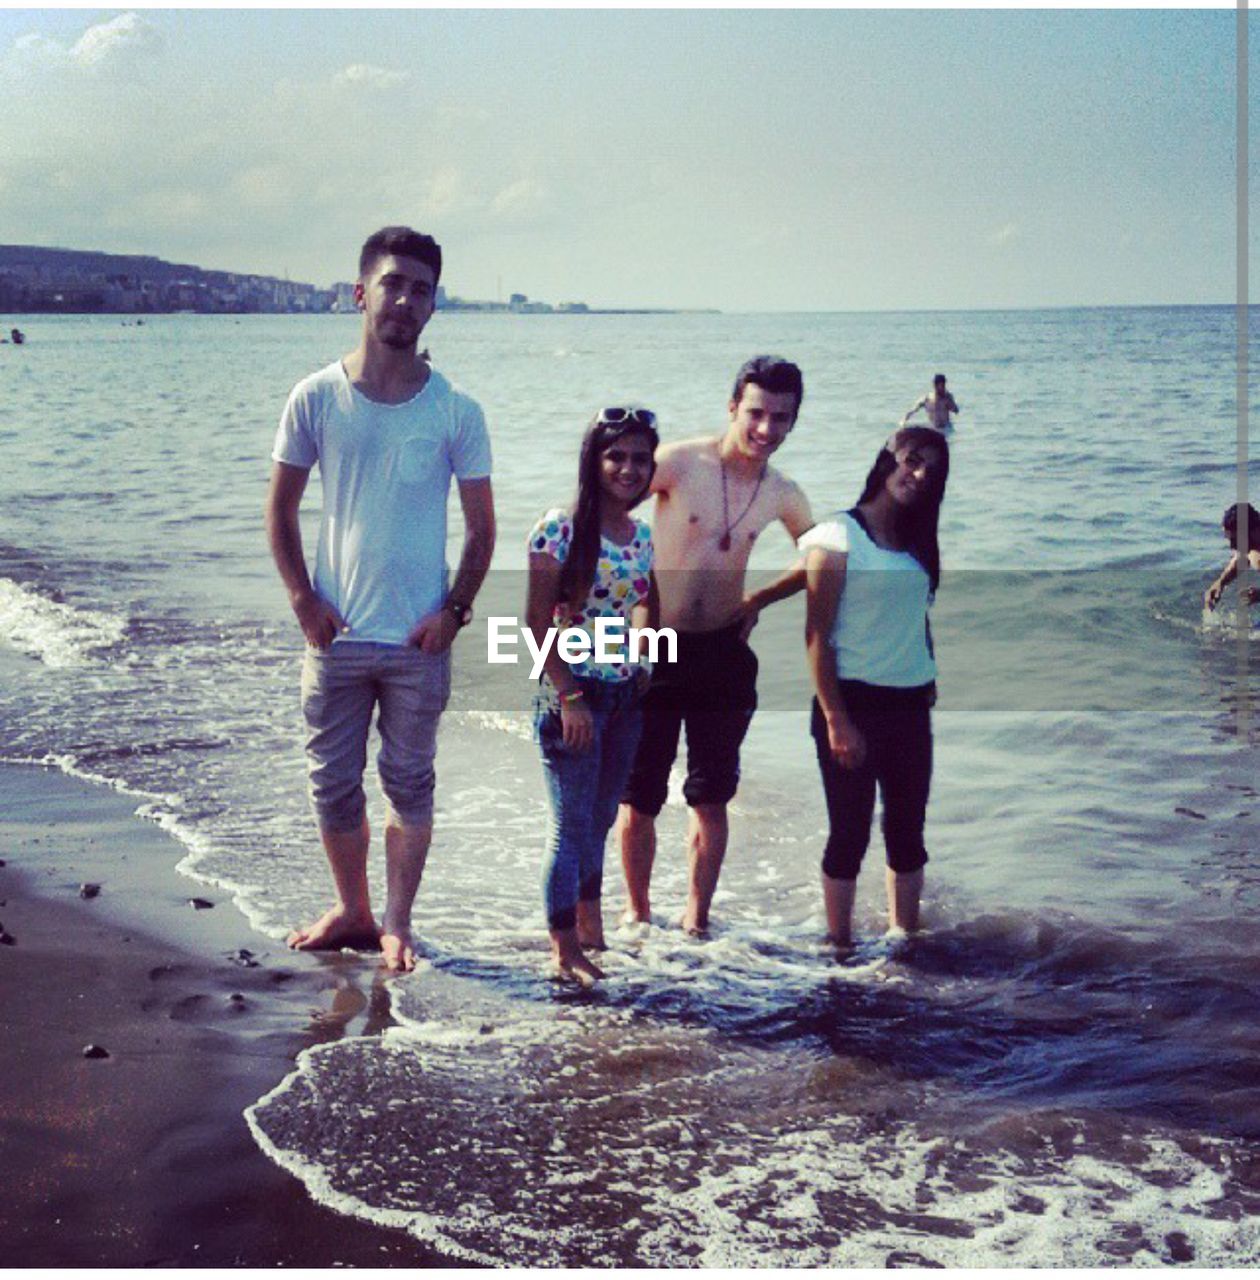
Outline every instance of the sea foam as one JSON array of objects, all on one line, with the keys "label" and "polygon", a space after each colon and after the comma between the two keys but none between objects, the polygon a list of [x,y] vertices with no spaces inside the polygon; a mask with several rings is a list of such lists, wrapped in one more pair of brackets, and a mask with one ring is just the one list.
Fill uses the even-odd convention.
[{"label": "sea foam", "polygon": [[126,619],[113,614],[76,607],[47,598],[23,584],[0,578],[0,640],[38,659],[48,667],[59,668],[85,665],[99,657],[101,652],[121,642],[125,633]]}]

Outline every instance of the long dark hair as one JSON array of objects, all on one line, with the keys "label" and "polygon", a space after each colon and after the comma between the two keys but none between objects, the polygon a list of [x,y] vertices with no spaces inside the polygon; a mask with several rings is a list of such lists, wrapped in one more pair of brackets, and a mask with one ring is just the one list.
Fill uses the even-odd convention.
[{"label": "long dark hair", "polygon": [[[601,529],[601,505],[600,462],[602,453],[625,435],[638,434],[648,439],[654,455],[659,443],[654,414],[648,423],[632,413],[617,422],[605,422],[603,409],[591,419],[582,441],[579,462],[578,492],[573,511],[571,540],[568,554],[561,569],[559,598],[572,607],[578,607],[584,602],[594,582],[600,549]],[[655,459],[642,491],[631,505],[637,504],[647,495],[655,468]]]},{"label": "long dark hair", "polygon": [[882,448],[867,476],[858,505],[871,501],[882,491],[887,480],[897,467],[896,452],[908,446],[930,447],[940,452],[942,463],[940,468],[931,470],[932,485],[910,509],[897,509],[895,529],[898,539],[929,575],[932,593],[937,590],[940,578],[940,557],[938,537],[939,515],[949,473],[949,450],[947,440],[941,432],[929,427],[911,426],[897,430]]}]

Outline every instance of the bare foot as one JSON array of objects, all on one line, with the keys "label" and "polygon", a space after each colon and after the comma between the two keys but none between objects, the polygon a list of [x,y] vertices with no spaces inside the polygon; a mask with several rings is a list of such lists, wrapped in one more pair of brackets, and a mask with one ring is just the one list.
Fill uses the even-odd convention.
[{"label": "bare foot", "polygon": [[852,954],[855,948],[851,937],[832,934],[826,934],[824,944],[831,948],[836,959],[843,959]]},{"label": "bare foot", "polygon": [[650,914],[640,914],[628,905],[622,912],[618,919],[618,926],[625,927],[647,926],[651,924]]},{"label": "bare foot", "polygon": [[701,919],[688,908],[680,920],[680,925],[684,932],[690,937],[698,939],[707,939],[709,935],[709,922],[707,918]]},{"label": "bare foot", "polygon": [[895,956],[899,955],[908,948],[918,931],[910,931],[896,925],[891,925],[885,933],[883,940],[890,956]]},{"label": "bare foot", "polygon": [[381,930],[371,916],[352,915],[340,906],[334,906],[314,923],[294,931],[287,939],[287,945],[294,950],[338,950],[344,948],[374,950],[380,946]]},{"label": "bare foot", "polygon": [[577,936],[579,944],[584,948],[602,951],[608,949],[604,934],[601,905],[598,899],[590,902],[579,902],[577,909]]},{"label": "bare foot", "polygon": [[554,954],[552,958],[552,977],[558,981],[574,982],[588,990],[607,975],[585,956],[579,953],[575,956],[562,958]]},{"label": "bare foot", "polygon": [[383,966],[388,970],[394,972],[412,972],[416,966],[416,957],[412,940],[408,931],[401,930],[381,933],[380,943],[383,959]]}]

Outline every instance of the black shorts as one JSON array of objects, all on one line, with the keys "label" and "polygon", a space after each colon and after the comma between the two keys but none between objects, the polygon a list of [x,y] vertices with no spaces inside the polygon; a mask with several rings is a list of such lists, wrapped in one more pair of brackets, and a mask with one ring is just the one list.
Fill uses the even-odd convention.
[{"label": "black shorts", "polygon": [[689,805],[725,804],[736,794],[739,778],[739,750],[757,704],[756,687],[758,659],[740,633],[741,623],[712,632],[678,632],[677,663],[658,662],[642,704],[643,728],[634,765],[622,800],[644,814],[657,816],[667,797],[669,772],[677,756],[681,727],[686,726],[687,768],[684,796]]},{"label": "black shorts", "polygon": [[888,866],[897,873],[914,873],[928,863],[924,834],[933,758],[929,685],[915,688],[890,688],[841,679],[840,687],[848,715],[866,740],[866,757],[859,768],[842,768],[831,754],[825,720],[817,699],[813,701],[811,721],[831,829],[823,858],[823,871],[830,879],[856,879],[869,841],[877,786],[883,802],[883,828]]}]

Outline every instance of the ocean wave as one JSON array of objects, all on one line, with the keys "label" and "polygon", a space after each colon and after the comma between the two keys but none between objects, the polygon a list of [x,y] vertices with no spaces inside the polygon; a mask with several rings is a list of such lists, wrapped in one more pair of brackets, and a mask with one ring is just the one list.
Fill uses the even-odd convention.
[{"label": "ocean wave", "polygon": [[114,614],[73,606],[41,595],[27,585],[0,578],[0,640],[54,668],[82,666],[101,659],[105,652],[123,642],[127,618]]},{"label": "ocean wave", "polygon": [[1243,1265],[1260,1259],[1260,1229],[1244,1210],[1251,1194],[1247,1151],[1237,1143],[1100,1118],[1089,1123],[1048,1110],[1004,1116],[960,1133],[934,1123],[939,1091],[916,1086],[917,1105],[893,1113],[848,1062],[812,1063],[701,1031],[685,1037],[626,1020],[603,1028],[582,1012],[525,1036],[518,1021],[467,1020],[458,1036],[447,1019],[389,1029],[382,1037],[325,1044],[302,1053],[291,1076],[245,1114],[260,1149],[302,1181],[315,1199],[342,1213],[405,1230],[454,1257],[488,1265],[579,1266],[1040,1266],[1156,1265],[1193,1260],[1198,1266]]}]

